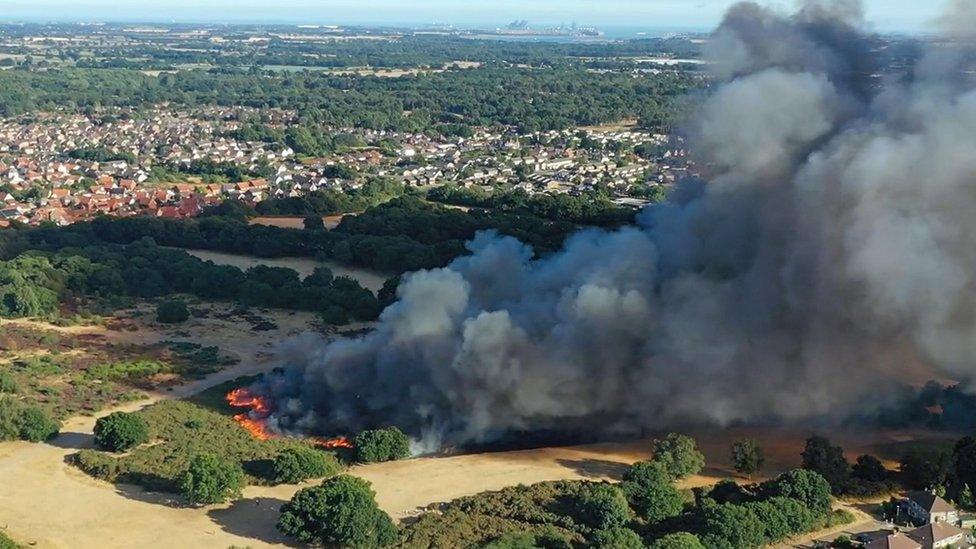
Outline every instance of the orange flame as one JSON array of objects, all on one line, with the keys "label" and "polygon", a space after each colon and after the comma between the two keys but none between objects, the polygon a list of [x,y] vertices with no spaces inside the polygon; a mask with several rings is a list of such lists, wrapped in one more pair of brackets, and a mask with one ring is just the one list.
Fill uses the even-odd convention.
[{"label": "orange flame", "polygon": [[329,449],[344,448],[354,448],[353,443],[345,436],[338,437],[329,439],[317,438],[312,441],[318,446]]},{"label": "orange flame", "polygon": [[[230,406],[238,408],[249,408],[248,412],[235,415],[233,419],[254,437],[260,440],[267,440],[278,438],[278,434],[271,431],[267,424],[267,419],[273,408],[273,402],[266,397],[256,394],[248,388],[239,388],[231,391],[224,397]],[[315,438],[311,439],[315,445],[326,449],[353,448],[353,444],[346,436],[342,436],[330,439],[322,438]]]},{"label": "orange flame", "polygon": [[271,412],[270,402],[264,397],[255,394],[247,388],[239,388],[229,392],[225,398],[230,406],[241,408],[250,408],[249,412],[235,415],[233,419],[258,440],[269,440],[276,437],[267,426],[267,417]]}]

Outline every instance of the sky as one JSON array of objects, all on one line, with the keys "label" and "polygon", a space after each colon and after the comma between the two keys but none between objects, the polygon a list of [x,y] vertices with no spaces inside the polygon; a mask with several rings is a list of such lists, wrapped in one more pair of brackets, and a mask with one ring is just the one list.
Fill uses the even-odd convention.
[{"label": "sky", "polygon": [[[692,30],[707,30],[715,26],[732,0],[366,0],[0,0],[0,21],[32,21],[249,22],[263,22],[309,24],[333,24],[414,25],[432,23],[495,26],[517,19],[523,19],[541,25],[576,22],[587,25]],[[870,26],[880,31],[925,31],[939,12],[941,0],[865,0],[866,17]],[[793,5],[793,0],[766,0],[766,4],[788,8]]]}]

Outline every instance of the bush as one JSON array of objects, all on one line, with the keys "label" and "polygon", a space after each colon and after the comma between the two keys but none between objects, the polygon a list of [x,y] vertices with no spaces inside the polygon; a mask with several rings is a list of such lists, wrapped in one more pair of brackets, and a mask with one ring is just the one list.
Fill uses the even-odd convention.
[{"label": "bush", "polygon": [[5,393],[9,394],[18,393],[19,387],[17,383],[9,373],[5,371],[0,371],[0,393]]},{"label": "bush", "polygon": [[15,543],[7,536],[0,530],[0,549],[18,549],[19,546]]},{"label": "bush", "polygon": [[642,540],[638,534],[632,530],[620,527],[597,531],[593,536],[591,542],[592,547],[599,549],[643,549],[644,545]]},{"label": "bush", "polygon": [[653,542],[650,546],[651,549],[705,549],[705,547],[696,535],[685,532],[679,532],[667,535]]},{"label": "bush", "polygon": [[653,461],[644,461],[633,464],[624,475],[621,487],[635,511],[648,522],[656,522],[679,514],[683,506],[683,499],[681,495],[673,485],[671,479],[666,473],[660,463]]},{"label": "bush", "polygon": [[207,504],[222,503],[228,499],[240,496],[244,483],[244,473],[239,463],[233,463],[225,460],[214,454],[205,453],[197,455],[191,460],[188,468],[182,476],[179,482],[180,491],[190,503],[199,504]]},{"label": "bush", "polygon": [[178,300],[168,300],[158,303],[156,311],[156,320],[161,323],[171,324],[185,322],[189,317],[189,310],[183,302]]},{"label": "bush", "polygon": [[678,433],[671,433],[662,439],[658,439],[653,442],[653,461],[661,464],[667,474],[674,479],[680,479],[698,473],[704,466],[704,456],[697,448],[694,439]]},{"label": "bush", "polygon": [[296,484],[311,478],[319,478],[331,476],[339,472],[341,468],[334,455],[323,451],[308,447],[290,448],[286,449],[275,457],[272,467],[274,481],[278,483]]},{"label": "bush", "polygon": [[94,427],[94,437],[96,445],[104,449],[114,452],[121,452],[149,441],[149,429],[147,424],[140,416],[123,412],[115,412],[97,420]]},{"label": "bush", "polygon": [[599,530],[611,529],[625,525],[631,518],[627,500],[623,492],[615,486],[607,484],[594,484],[580,494],[579,503],[580,518],[588,527]]},{"label": "bush", "polygon": [[398,532],[390,517],[379,508],[375,501],[375,495],[367,481],[347,475],[341,475],[324,481],[320,486],[303,489],[297,492],[289,502],[282,506],[277,528],[282,532],[305,543],[316,543],[328,547],[335,546],[365,549],[393,545],[398,539]]},{"label": "bush", "polygon": [[19,422],[19,435],[22,440],[33,442],[40,442],[51,438],[56,435],[60,427],[59,424],[49,417],[44,411],[37,407],[33,406],[28,406],[22,410]]},{"label": "bush", "polygon": [[38,442],[49,439],[57,433],[60,426],[42,410],[35,406],[29,406],[11,397],[0,396],[0,441],[21,439],[32,442]]},{"label": "bush", "polygon": [[325,230],[325,225],[322,217],[318,215],[311,214],[304,216],[303,222],[303,226],[305,230],[315,231],[320,230]]},{"label": "bush", "polygon": [[367,430],[360,432],[355,439],[355,444],[358,461],[366,463],[382,462],[406,458],[410,456],[409,440],[407,436],[395,426],[385,429]]}]

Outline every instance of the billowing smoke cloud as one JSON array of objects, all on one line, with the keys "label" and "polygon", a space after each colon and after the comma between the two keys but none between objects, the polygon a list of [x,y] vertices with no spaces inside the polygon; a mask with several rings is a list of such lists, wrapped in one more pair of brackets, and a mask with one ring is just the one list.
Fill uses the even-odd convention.
[{"label": "billowing smoke cloud", "polygon": [[857,3],[818,1],[787,17],[749,3],[732,8],[711,45],[718,84],[694,124],[697,149],[718,173],[707,182],[685,181],[667,203],[643,210],[637,226],[610,232],[586,230],[570,238],[562,252],[538,261],[524,244],[488,231],[469,243],[471,253],[446,268],[409,274],[398,290],[399,301],[384,312],[376,331],[364,337],[326,344],[306,338],[286,348],[287,371],[264,384],[281,407],[272,419],[279,428],[332,434],[392,423],[431,445],[477,443],[520,431],[589,429],[603,433],[630,432],[685,422],[786,421],[845,416],[882,397],[889,386],[918,370],[968,380],[976,368],[976,93],[956,85],[960,69],[944,59],[901,79],[880,77],[874,64],[879,42],[858,31],[861,11]]}]

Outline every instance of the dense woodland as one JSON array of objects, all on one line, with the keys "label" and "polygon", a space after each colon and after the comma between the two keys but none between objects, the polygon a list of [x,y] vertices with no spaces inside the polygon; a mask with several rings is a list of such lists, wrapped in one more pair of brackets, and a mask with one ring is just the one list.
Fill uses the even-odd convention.
[{"label": "dense woodland", "polygon": [[186,105],[218,105],[292,109],[300,112],[303,124],[410,131],[423,131],[445,123],[487,126],[496,125],[516,126],[524,131],[563,129],[576,125],[600,124],[638,117],[645,126],[657,127],[670,125],[680,97],[696,84],[694,78],[678,71],[644,76],[616,73],[599,74],[576,68],[530,69],[506,68],[484,68],[390,78],[366,76],[333,76],[322,72],[276,73],[229,68],[206,71],[186,71],[150,76],[134,70],[71,69],[0,71],[0,115],[8,116],[67,107],[136,106],[168,102]]}]

